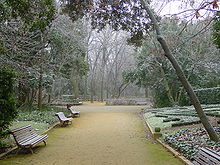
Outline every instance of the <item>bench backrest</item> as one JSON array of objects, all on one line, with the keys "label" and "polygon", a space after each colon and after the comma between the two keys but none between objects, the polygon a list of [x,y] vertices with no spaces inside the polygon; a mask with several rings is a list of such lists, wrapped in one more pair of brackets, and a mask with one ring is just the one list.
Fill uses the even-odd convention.
[{"label": "bench backrest", "polygon": [[72,114],[73,113],[78,112],[72,107],[70,107],[69,110]]},{"label": "bench backrest", "polygon": [[13,135],[15,140],[17,144],[17,145],[21,145],[20,144],[29,140],[37,136],[38,136],[35,131],[31,126],[32,125],[29,125],[21,127],[11,130],[11,134]]},{"label": "bench backrest", "polygon": [[70,110],[75,111],[75,110],[72,105],[69,109]]},{"label": "bench backrest", "polygon": [[56,114],[60,120],[63,120],[67,119],[64,114],[63,112],[60,112],[56,113]]},{"label": "bench backrest", "polygon": [[216,152],[213,150],[207,148],[205,149],[206,148],[201,148],[198,152],[194,159],[196,159],[193,162],[194,165],[220,165],[220,154]]}]

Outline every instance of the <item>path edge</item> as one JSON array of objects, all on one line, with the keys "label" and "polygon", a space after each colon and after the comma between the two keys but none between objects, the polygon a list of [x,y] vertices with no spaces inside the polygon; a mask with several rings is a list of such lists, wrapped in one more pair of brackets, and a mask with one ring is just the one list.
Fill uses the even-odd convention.
[{"label": "path edge", "polygon": [[[187,159],[178,152],[168,145],[164,143],[159,139],[155,139],[158,143],[162,145],[166,150],[173,154],[173,156],[177,158],[182,161],[185,165],[193,165],[193,163],[189,160]],[[142,120],[143,118],[144,123],[150,131],[152,138],[153,136],[153,131],[149,124],[144,118],[143,114],[141,114]]]}]

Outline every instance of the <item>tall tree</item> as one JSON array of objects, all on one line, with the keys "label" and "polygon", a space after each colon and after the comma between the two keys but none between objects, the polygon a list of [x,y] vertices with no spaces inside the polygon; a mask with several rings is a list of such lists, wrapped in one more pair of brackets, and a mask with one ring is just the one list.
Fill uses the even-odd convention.
[{"label": "tall tree", "polygon": [[97,33],[95,30],[92,32],[91,39],[91,43],[89,47],[90,51],[88,55],[89,59],[90,67],[90,81],[94,82],[95,79],[96,83],[92,83],[92,85],[98,84],[95,86],[91,87],[91,89],[98,91],[99,97],[101,101],[106,98],[114,98],[119,97],[126,88],[128,84],[123,81],[122,76],[122,72],[128,68],[133,66],[134,62],[132,57],[134,52],[133,47],[127,44],[126,41],[129,36],[129,34],[123,31],[113,31],[110,27],[106,27],[106,28]]},{"label": "tall tree", "polygon": [[49,33],[50,46],[51,50],[52,57],[51,62],[54,66],[56,72],[63,77],[65,77],[71,81],[72,95],[73,93],[74,98],[78,98],[79,96],[79,84],[82,76],[86,74],[88,70],[88,66],[85,58],[86,54],[86,41],[87,33],[84,27],[82,20],[77,20],[79,21],[73,22],[71,21],[68,16],[64,15],[59,15],[54,21]]},{"label": "tall tree", "polygon": [[212,34],[213,41],[219,49],[220,47],[220,33],[219,35],[220,31],[220,11],[218,11],[215,16],[214,20],[213,29],[213,36]]},{"label": "tall tree", "polygon": [[[0,3],[1,12],[0,19],[0,27],[1,43],[2,51],[0,52],[1,56],[1,62],[14,68],[21,73],[19,84],[21,90],[19,93],[24,92],[24,98],[29,95],[29,86],[23,84],[32,84],[29,79],[31,76],[31,79],[38,77],[38,89],[42,89],[42,72],[40,71],[43,64],[48,61],[44,57],[44,50],[47,46],[47,39],[46,39],[48,27],[50,26],[53,19],[54,19],[55,9],[54,0],[38,0],[31,2],[28,0],[2,0]],[[42,90],[39,90],[39,108],[41,105],[41,94]],[[21,101],[24,102],[23,98]]]}]

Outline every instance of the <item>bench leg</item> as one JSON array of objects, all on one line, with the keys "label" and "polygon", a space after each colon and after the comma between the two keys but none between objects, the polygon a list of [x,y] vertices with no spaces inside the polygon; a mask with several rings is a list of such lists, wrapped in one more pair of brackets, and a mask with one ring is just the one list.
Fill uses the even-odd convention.
[{"label": "bench leg", "polygon": [[45,147],[46,145],[46,141],[44,139],[43,143],[44,141]]},{"label": "bench leg", "polygon": [[65,126],[66,124],[65,120],[63,123],[62,121],[62,126]]},{"label": "bench leg", "polygon": [[16,154],[18,154],[18,152],[23,148],[19,147],[18,147],[16,151]]},{"label": "bench leg", "polygon": [[29,148],[32,154],[34,153],[32,149],[32,147]]},{"label": "bench leg", "polygon": [[65,124],[66,123],[62,121],[60,122],[61,126],[64,126]]}]

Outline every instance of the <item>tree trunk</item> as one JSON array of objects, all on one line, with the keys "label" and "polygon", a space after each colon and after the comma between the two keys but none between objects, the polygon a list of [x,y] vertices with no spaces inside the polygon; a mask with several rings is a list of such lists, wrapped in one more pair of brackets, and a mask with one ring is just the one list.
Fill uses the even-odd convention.
[{"label": "tree trunk", "polygon": [[18,86],[18,93],[17,91],[18,95],[18,99],[21,104],[25,103],[26,97],[27,97],[26,94],[28,93],[28,89],[24,86],[23,86],[21,81],[22,81],[24,80],[20,80]]},{"label": "tree trunk", "polygon": [[48,99],[47,103],[50,104],[51,102],[52,90],[51,86],[47,91],[48,95]]},{"label": "tree trunk", "polygon": [[100,101],[103,102],[104,100],[104,72],[101,78],[101,82],[100,93]]},{"label": "tree trunk", "polygon": [[116,96],[117,99],[120,98],[121,95],[123,91],[127,88],[130,83],[126,83],[128,84],[121,84],[120,88],[119,86],[117,97]]},{"label": "tree trunk", "polygon": [[103,52],[102,59],[101,70],[102,68],[101,75],[101,79],[100,94],[100,101],[103,102],[104,100],[104,80],[105,72],[106,58],[106,52],[107,50],[105,46],[103,46]]},{"label": "tree trunk", "polygon": [[148,98],[149,96],[149,89],[147,85],[144,89],[145,94],[145,98]]},{"label": "tree trunk", "polygon": [[88,94],[87,90],[88,86],[87,88],[88,84],[87,86],[88,82],[88,77],[89,76],[85,75],[84,86],[83,99],[85,101],[87,101],[87,92]]},{"label": "tree trunk", "polygon": [[148,4],[143,0],[141,0],[141,2],[144,8],[147,12],[153,24],[157,35],[157,39],[161,46],[164,51],[165,55],[169,60],[174,68],[178,77],[187,93],[188,94],[193,105],[201,121],[201,122],[208,133],[211,140],[212,140],[218,143],[219,139],[214,129],[210,123],[203,110],[199,101],[192,88],[190,84],[186,78],[180,66],[177,61],[171,53],[171,52],[167,44],[165,39],[162,37],[157,20],[156,19]]},{"label": "tree trunk", "polygon": [[42,107],[42,78],[43,80],[42,71],[42,66],[40,69],[40,75],[38,85],[38,109],[41,109]]},{"label": "tree trunk", "polygon": [[76,77],[72,82],[73,88],[73,93],[74,99],[80,98],[79,97],[79,93],[78,80]]},{"label": "tree trunk", "polygon": [[163,81],[165,89],[167,93],[168,98],[172,106],[175,105],[175,102],[171,92],[171,90],[169,86],[169,84],[166,78],[166,76],[162,65],[160,69],[160,70],[163,77]]},{"label": "tree trunk", "polygon": [[94,101],[94,81],[93,83],[94,79],[94,77],[92,74],[92,77],[90,85],[90,102],[93,103]]},{"label": "tree trunk", "polygon": [[77,99],[79,96],[79,77],[77,73],[75,72],[77,71],[72,70],[71,72],[71,76],[72,88],[72,92],[74,99]]}]

